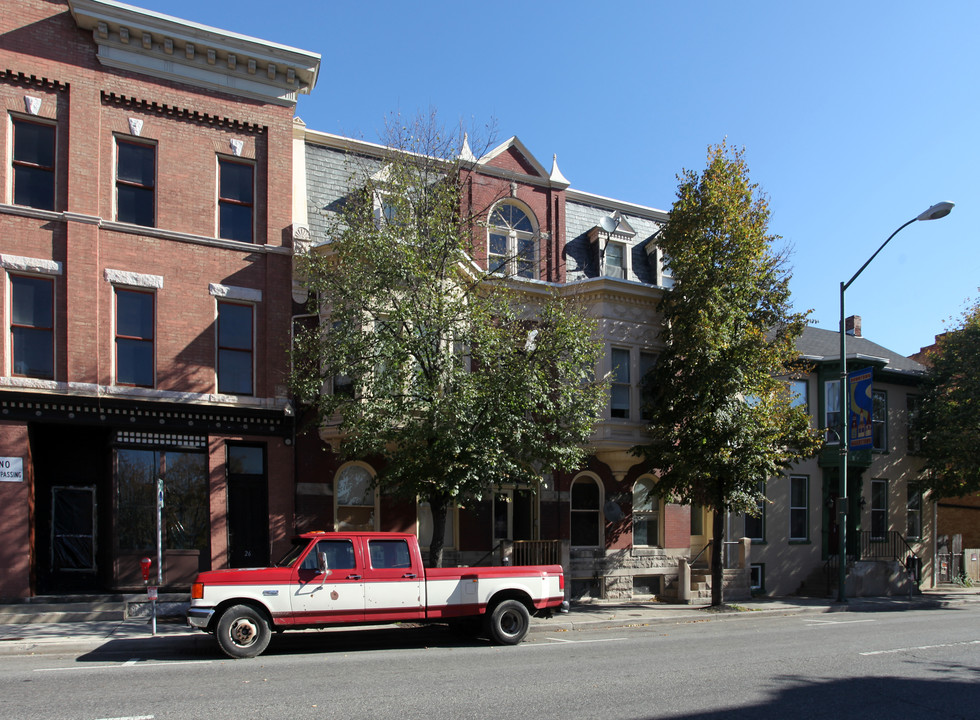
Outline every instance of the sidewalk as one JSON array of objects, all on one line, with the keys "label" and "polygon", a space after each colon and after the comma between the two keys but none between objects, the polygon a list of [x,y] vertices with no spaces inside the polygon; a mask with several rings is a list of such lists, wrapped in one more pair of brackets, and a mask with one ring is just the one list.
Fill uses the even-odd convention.
[{"label": "sidewalk", "polygon": [[[656,602],[594,601],[573,604],[569,614],[556,614],[550,618],[532,618],[530,633],[535,634],[606,628],[625,628],[710,620],[731,620],[743,617],[775,616],[808,613],[898,611],[972,605],[971,611],[980,611],[980,588],[944,588],[924,592],[911,598],[905,596],[853,598],[843,605],[832,600],[800,597],[762,598],[735,602],[726,610],[713,611],[704,606],[676,605]],[[12,625],[0,625],[0,656],[89,652],[96,650],[111,641],[115,652],[137,653],[167,649],[183,649],[214,648],[214,640],[208,635],[185,625],[181,619],[158,620],[156,637],[151,635],[151,628],[145,617],[120,621],[109,621]]]}]

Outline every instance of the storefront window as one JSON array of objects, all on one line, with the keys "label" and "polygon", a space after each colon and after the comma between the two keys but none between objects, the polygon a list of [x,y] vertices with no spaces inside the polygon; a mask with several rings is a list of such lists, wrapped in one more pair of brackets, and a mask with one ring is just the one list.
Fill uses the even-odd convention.
[{"label": "storefront window", "polygon": [[165,549],[197,550],[207,551],[209,536],[209,505],[207,463],[207,455],[203,453],[126,449],[117,449],[115,453],[116,518],[118,549],[122,551],[150,551],[156,547],[156,494],[158,477],[164,480],[163,540]]}]

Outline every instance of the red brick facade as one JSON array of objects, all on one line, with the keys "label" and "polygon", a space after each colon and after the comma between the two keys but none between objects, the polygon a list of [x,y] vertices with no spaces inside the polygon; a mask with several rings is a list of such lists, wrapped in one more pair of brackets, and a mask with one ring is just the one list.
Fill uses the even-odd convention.
[{"label": "red brick facade", "polygon": [[[0,272],[7,302],[1,304],[0,393],[4,419],[0,456],[24,458],[24,481],[0,483],[0,522],[6,542],[0,560],[0,598],[61,591],[118,589],[138,583],[136,559],[148,549],[121,550],[120,507],[125,501],[119,479],[123,449],[184,459],[189,441],[206,461],[199,473],[207,494],[208,534],[194,563],[165,559],[164,585],[183,586],[198,567],[223,567],[231,562],[227,499],[229,443],[258,451],[269,525],[262,553],[275,555],[292,530],[294,498],[292,423],[286,388],[291,315],[292,211],[292,124],[295,95],[226,94],[197,81],[220,72],[254,73],[264,45],[215,32],[215,50],[182,42],[182,21],[153,16],[87,0],[59,3],[44,0],[13,0],[0,7],[0,100],[6,132],[0,133]],[[11,284],[18,278],[53,280],[53,378],[20,371],[15,359]],[[15,202],[13,123],[55,127],[54,208],[45,210]],[[137,389],[118,380],[117,290],[145,292],[152,296],[152,381]],[[153,222],[147,227],[117,221],[117,145],[120,141],[154,149]],[[70,561],[86,567],[56,567],[57,541],[48,539],[58,523],[55,495],[65,488],[94,488],[93,558]],[[252,243],[219,239],[219,159],[241,162],[251,168]],[[249,391],[219,392],[217,365],[222,352],[217,331],[218,303],[223,300],[245,306],[252,321],[235,347]],[[187,82],[147,73],[116,67],[100,59],[99,43],[133,49],[140,59],[169,55],[187,66]],[[41,448],[46,454],[75,453],[91,470],[77,475],[52,457],[36,467],[31,455]],[[275,76],[274,67],[257,67],[262,78]],[[296,80],[295,91],[308,91],[312,83]],[[303,71],[279,64],[279,75]],[[308,55],[314,77],[318,57]]]}]

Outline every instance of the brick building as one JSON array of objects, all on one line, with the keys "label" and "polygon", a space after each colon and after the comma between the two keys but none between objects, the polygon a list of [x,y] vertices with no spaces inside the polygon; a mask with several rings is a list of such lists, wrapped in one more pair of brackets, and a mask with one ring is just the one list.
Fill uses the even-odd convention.
[{"label": "brick building", "polygon": [[293,414],[285,389],[291,311],[289,292],[294,234],[292,211],[292,122],[297,94],[314,88],[320,56],[105,0],[9,0],[0,7],[0,99],[4,114],[0,148],[0,277],[4,300],[0,307],[0,464],[8,469],[0,485],[0,598],[141,586],[138,558],[156,553],[156,491],[162,486],[163,584],[184,587],[199,569],[264,562],[293,528]]},{"label": "brick building", "polygon": [[[530,299],[553,288],[582,300],[596,319],[606,350],[596,372],[613,377],[609,401],[592,437],[590,457],[578,471],[545,476],[534,490],[499,484],[485,501],[451,511],[446,531],[448,563],[521,562],[522,547],[552,547],[565,568],[571,594],[610,597],[707,595],[696,574],[686,588],[685,562],[698,560],[710,539],[711,513],[699,507],[648,498],[657,481],[656,469],[646,468],[629,450],[646,439],[641,380],[660,352],[658,301],[673,285],[655,240],[668,215],[662,211],[573,189],[554,163],[549,172],[515,136],[476,159],[465,146],[462,152],[472,167],[464,183],[464,202],[484,212],[471,257],[483,267],[510,257],[513,290]],[[925,585],[934,583],[934,510],[915,481],[919,465],[909,428],[925,367],[862,338],[858,318],[851,349],[854,359],[874,368],[874,448],[852,453],[849,460],[848,594],[907,592],[903,560],[911,552],[923,560]],[[837,446],[831,441],[819,456],[803,461],[783,476],[764,480],[768,501],[758,519],[739,515],[726,518],[726,596],[733,599],[750,591],[781,595],[804,591],[828,593],[827,576],[837,554],[835,517],[831,509],[837,493]],[[297,494],[297,527],[418,531],[424,546],[431,522],[426,506],[396,501],[371,489],[379,468],[365,461],[342,464],[330,450],[339,438],[337,427],[327,423],[316,438],[303,437],[297,456],[312,462],[301,471]],[[295,195],[310,198],[307,211],[314,247],[329,241],[329,217],[362,180],[384,171],[384,147],[297,127],[295,157],[304,156],[305,173],[297,162]],[[839,367],[838,333],[809,327],[797,345],[811,375],[790,385],[799,402],[808,406],[815,428],[836,424],[830,404]],[[499,218],[508,218],[508,227],[497,227]]]},{"label": "brick building", "polygon": [[[472,248],[472,258],[482,266],[507,261],[515,293],[522,293],[531,304],[554,288],[583,300],[597,319],[606,350],[597,372],[614,374],[613,392],[592,440],[594,451],[580,470],[543,477],[536,489],[497,484],[484,501],[451,510],[446,533],[446,563],[521,562],[520,554],[549,548],[546,559],[563,561],[572,594],[614,596],[661,593],[676,582],[678,560],[698,553],[707,541],[705,512],[672,503],[647,501],[646,493],[656,480],[629,451],[645,437],[640,380],[660,351],[657,301],[672,283],[653,239],[668,217],[661,210],[574,190],[553,161],[550,171],[514,136],[476,159],[467,146],[462,151],[470,161],[463,194],[470,208],[484,208],[485,216]],[[316,436],[301,436],[298,447],[297,528],[323,529],[417,530],[425,547],[432,521],[425,505],[398,501],[371,488],[379,468],[366,461],[343,463],[331,451],[339,439],[337,426],[326,424]],[[329,217],[362,180],[383,173],[385,149],[374,144],[298,127],[296,157],[304,157],[305,174],[297,162],[295,197],[309,197],[307,212],[314,248],[328,242]]]}]

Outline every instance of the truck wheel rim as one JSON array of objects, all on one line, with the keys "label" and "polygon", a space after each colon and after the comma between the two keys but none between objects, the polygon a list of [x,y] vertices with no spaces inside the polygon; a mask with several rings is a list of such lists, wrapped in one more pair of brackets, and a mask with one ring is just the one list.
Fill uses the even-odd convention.
[{"label": "truck wheel rim", "polygon": [[507,611],[500,617],[500,626],[504,633],[508,635],[514,635],[519,632],[522,623],[518,613],[511,611]]},{"label": "truck wheel rim", "polygon": [[240,618],[233,622],[230,629],[230,637],[235,644],[242,647],[246,647],[254,643],[258,635],[258,629],[255,623],[251,620],[247,618]]}]

